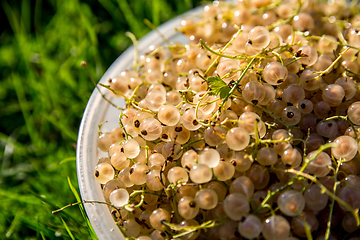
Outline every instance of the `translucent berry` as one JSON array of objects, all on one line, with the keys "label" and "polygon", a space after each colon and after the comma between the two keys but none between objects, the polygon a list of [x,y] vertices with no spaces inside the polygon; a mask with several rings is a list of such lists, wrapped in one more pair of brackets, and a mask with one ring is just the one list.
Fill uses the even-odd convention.
[{"label": "translucent berry", "polygon": [[289,190],[285,191],[279,196],[277,201],[280,211],[284,214],[291,217],[299,215],[304,209],[305,207],[305,199],[302,194],[297,191],[293,190]]},{"label": "translucent berry", "polygon": [[284,240],[289,236],[290,232],[290,225],[288,221],[283,217],[279,215],[275,215],[268,218],[263,222],[262,229],[262,233],[265,239],[268,240]]},{"label": "translucent berry", "polygon": [[250,208],[248,200],[243,194],[237,193],[233,193],[231,194],[230,194],[225,198],[223,207],[225,212],[229,218],[235,221],[238,221],[249,212]]},{"label": "translucent berry", "polygon": [[358,102],[354,102],[348,109],[348,114],[349,120],[353,123],[357,125],[360,125],[360,101],[356,101]]},{"label": "translucent berry", "polygon": [[266,82],[272,85],[278,85],[284,82],[287,77],[288,73],[288,72],[287,68],[283,66],[280,62],[272,62],[265,66],[263,73],[263,76]]}]

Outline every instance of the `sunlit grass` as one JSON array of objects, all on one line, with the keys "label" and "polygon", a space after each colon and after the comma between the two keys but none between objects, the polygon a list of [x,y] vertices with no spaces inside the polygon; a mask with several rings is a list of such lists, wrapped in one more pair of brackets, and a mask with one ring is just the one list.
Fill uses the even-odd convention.
[{"label": "sunlit grass", "polygon": [[0,150],[0,239],[90,239],[94,237],[88,223],[77,206],[65,210],[53,216],[50,212],[72,202],[78,201],[68,183],[67,176],[77,190],[75,153],[78,128],[88,99],[94,87],[84,69],[80,67],[81,61],[86,61],[91,75],[96,79],[100,79],[107,67],[132,43],[125,35],[125,31],[131,31],[138,38],[144,36],[151,29],[144,24],[143,19],[148,19],[156,26],[178,14],[198,5],[199,1],[131,0],[90,0],[86,1],[70,0],[24,0],[12,1],[1,1],[1,13],[7,20],[5,24],[6,29],[0,35]]}]

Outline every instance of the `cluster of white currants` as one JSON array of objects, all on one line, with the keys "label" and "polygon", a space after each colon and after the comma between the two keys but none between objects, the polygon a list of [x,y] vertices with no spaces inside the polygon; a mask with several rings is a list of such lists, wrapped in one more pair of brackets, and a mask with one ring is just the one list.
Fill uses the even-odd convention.
[{"label": "cluster of white currants", "polygon": [[111,132],[100,133],[98,141],[99,150],[109,153],[108,157],[101,157],[95,169],[95,177],[102,187],[105,200],[124,235],[130,239],[146,240],[179,239],[243,239],[294,240],[299,238],[318,239],[359,239],[360,177],[360,56],[360,8],[349,9],[345,0],[335,0],[319,3],[314,0],[239,0],[236,6],[216,1],[204,7],[203,16],[200,20],[187,19],[182,21],[180,30],[189,38],[189,45],[173,43],[168,46],[152,47],[146,55],[141,56],[135,69],[125,71],[119,76],[111,78],[107,86],[116,96],[126,98],[126,108],[120,113],[119,126]]}]

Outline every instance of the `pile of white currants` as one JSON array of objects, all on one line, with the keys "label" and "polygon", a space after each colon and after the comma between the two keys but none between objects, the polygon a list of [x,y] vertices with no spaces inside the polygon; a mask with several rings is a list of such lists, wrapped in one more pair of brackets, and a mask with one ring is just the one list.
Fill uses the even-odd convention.
[{"label": "pile of white currants", "polygon": [[269,240],[322,239],[360,239],[359,223],[360,191],[360,55],[360,9],[341,0],[333,0],[320,3],[314,0],[239,0],[236,5],[216,1],[204,7],[202,17],[183,20],[179,30],[189,37],[189,44],[171,43],[167,46],[151,47],[148,53],[137,59],[136,66],[109,80],[109,85],[100,84],[116,96],[125,98],[126,104],[119,117],[119,126],[111,132],[99,133],[98,146],[101,151],[108,152],[108,157],[100,158],[94,172],[96,179],[101,185],[106,203],[125,238],[138,240],[187,239],[264,239]]}]

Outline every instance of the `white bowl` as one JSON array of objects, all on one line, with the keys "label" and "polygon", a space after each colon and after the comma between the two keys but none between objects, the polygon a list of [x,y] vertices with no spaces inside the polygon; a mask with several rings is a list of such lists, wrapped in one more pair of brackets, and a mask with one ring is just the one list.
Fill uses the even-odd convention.
[{"label": "white bowl", "polygon": [[[83,200],[105,202],[100,185],[95,179],[94,170],[99,157],[108,155],[101,151],[97,148],[98,126],[103,120],[108,122],[102,125],[101,130],[105,132],[111,131],[114,127],[118,127],[118,123],[119,111],[103,99],[97,89],[94,90],[87,104],[80,127],[78,136],[76,157],[77,159],[77,173],[80,192]],[[96,234],[99,239],[124,239],[124,238],[114,221],[106,204],[94,204],[86,203],[84,206],[89,219]],[[161,25],[158,29],[165,37],[171,41],[175,41],[187,43],[188,39],[174,29],[180,26],[180,20],[188,16],[194,16],[202,11],[202,7],[198,7],[183,14]],[[120,56],[115,61],[108,69],[100,80],[101,83],[106,84],[109,78],[117,76],[123,71],[132,67],[134,56],[134,46],[131,46]],[[138,48],[139,54],[143,54],[148,51],[150,45],[160,46],[164,44],[164,40],[159,35],[156,31],[152,31],[139,41]],[[122,108],[125,104],[124,100],[119,98],[112,98],[107,89],[101,89],[102,92],[116,104]]]}]

